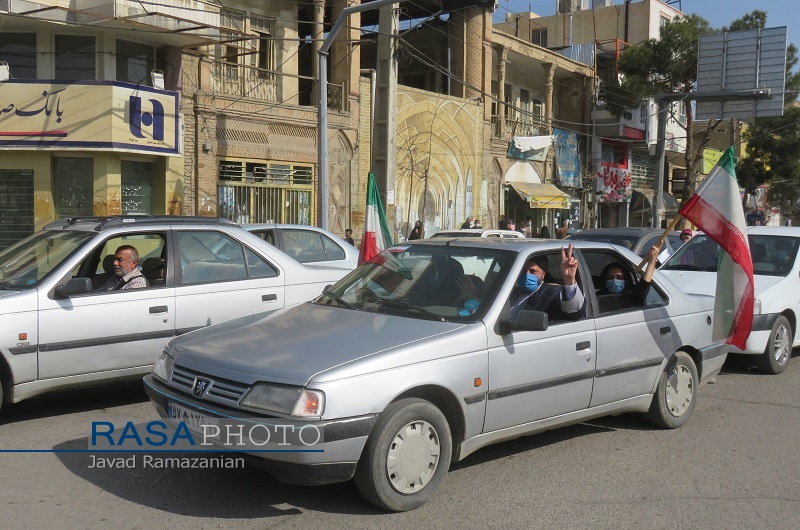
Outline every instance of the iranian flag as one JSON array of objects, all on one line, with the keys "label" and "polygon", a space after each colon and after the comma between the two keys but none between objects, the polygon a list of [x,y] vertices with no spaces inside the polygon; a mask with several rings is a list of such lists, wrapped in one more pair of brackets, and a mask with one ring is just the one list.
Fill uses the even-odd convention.
[{"label": "iranian flag", "polygon": [[708,176],[700,185],[697,190],[680,209],[679,213],[696,225],[725,251],[722,257],[717,275],[713,335],[714,340],[725,339],[727,343],[744,350],[752,326],[754,301],[753,266],[746,231],[745,218],[735,174],[734,147],[729,147]]},{"label": "iranian flag", "polygon": [[365,226],[359,254],[359,265],[371,260],[387,247],[393,245],[386,218],[380,199],[374,174],[371,171],[368,178],[367,199],[367,205],[365,213]]}]

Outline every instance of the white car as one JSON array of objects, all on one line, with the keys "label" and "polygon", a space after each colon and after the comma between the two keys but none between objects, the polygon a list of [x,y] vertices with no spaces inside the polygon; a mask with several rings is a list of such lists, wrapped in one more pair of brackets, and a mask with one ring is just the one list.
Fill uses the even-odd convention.
[{"label": "white car", "polygon": [[[800,312],[800,264],[798,260],[798,249],[800,245],[800,228],[790,227],[748,227],[747,233],[754,269],[755,293],[754,315],[752,330],[744,350],[732,349],[730,353],[750,354],[765,373],[778,374],[785,370],[792,354],[792,348],[800,345],[800,337],[797,332]],[[701,233],[683,245],[660,269],[669,278],[687,292],[714,295],[719,247],[709,238]]]},{"label": "white car", "polygon": [[354,269],[358,264],[359,251],[355,247],[333,233],[318,227],[294,224],[261,223],[241,226],[246,230],[257,235],[262,239],[278,248],[299,262],[314,265]]},{"label": "white car", "polygon": [[510,238],[514,239],[519,238],[525,238],[525,235],[520,232],[511,230],[489,229],[462,229],[458,230],[447,230],[436,232],[428,239],[445,238],[481,237],[488,238]]},{"label": "white car", "polygon": [[[0,253],[0,404],[14,402],[59,389],[145,375],[170,338],[193,330],[239,317],[268,312],[311,300],[350,271],[342,269],[303,266],[230,221],[213,218],[164,216],[98,217],[64,219],[48,224],[45,228]],[[150,284],[145,288],[97,291],[113,273],[116,249],[124,244],[134,246],[140,256],[139,268]]]}]

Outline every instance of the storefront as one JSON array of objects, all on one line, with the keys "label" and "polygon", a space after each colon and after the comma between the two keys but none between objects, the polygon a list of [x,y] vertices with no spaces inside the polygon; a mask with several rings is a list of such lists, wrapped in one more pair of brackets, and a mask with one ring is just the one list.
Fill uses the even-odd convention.
[{"label": "storefront", "polygon": [[4,248],[43,227],[46,223],[62,217],[131,214],[181,214],[183,163],[180,147],[179,102],[178,93],[127,83],[105,81],[44,83],[24,80],[11,80],[0,84],[0,99],[5,105],[0,111],[0,247]]}]

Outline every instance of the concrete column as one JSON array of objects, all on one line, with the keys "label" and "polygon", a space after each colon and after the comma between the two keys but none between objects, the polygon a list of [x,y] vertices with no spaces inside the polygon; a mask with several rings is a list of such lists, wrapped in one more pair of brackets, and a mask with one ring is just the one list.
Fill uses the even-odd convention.
[{"label": "concrete column", "polygon": [[319,54],[317,53],[321,47],[324,37],[324,26],[325,0],[314,0],[314,24],[312,36],[313,42],[313,60],[314,92],[313,102],[319,99],[317,86],[319,81]]},{"label": "concrete column", "polygon": [[496,106],[498,115],[497,118],[498,122],[497,131],[499,137],[503,139],[507,125],[505,121],[505,90],[506,68],[509,50],[505,47],[501,47],[499,55],[498,74],[498,101]]},{"label": "concrete column", "polygon": [[553,106],[554,84],[555,65],[552,63],[545,63],[543,66],[545,70],[546,80],[545,111],[546,134],[552,134],[553,124],[552,122],[553,118]]},{"label": "concrete column", "polygon": [[387,194],[394,195],[395,186],[396,152],[395,138],[397,127],[397,63],[395,59],[396,45],[396,37],[399,26],[399,15],[398,4],[392,4],[380,8],[376,72],[376,82],[374,116],[374,139],[371,169],[374,172],[386,213],[388,226],[396,227],[394,204],[388,204]]}]

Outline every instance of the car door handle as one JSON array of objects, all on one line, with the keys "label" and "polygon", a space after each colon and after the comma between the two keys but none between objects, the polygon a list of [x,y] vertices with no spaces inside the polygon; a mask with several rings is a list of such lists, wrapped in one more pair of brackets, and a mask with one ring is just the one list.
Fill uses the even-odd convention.
[{"label": "car door handle", "polygon": [[168,306],[164,305],[162,306],[154,306],[149,308],[149,312],[150,314],[154,314],[167,313],[168,311]]},{"label": "car door handle", "polygon": [[669,335],[671,332],[671,327],[669,326],[664,327],[660,328],[660,334],[663,335]]},{"label": "car door handle", "polygon": [[265,294],[267,295],[262,295],[262,301],[264,302],[268,302],[277,301],[277,295],[275,294]]},{"label": "car door handle", "polygon": [[580,342],[576,344],[576,351],[579,351],[586,350],[590,349],[591,345],[590,341],[583,341],[585,342]]}]

